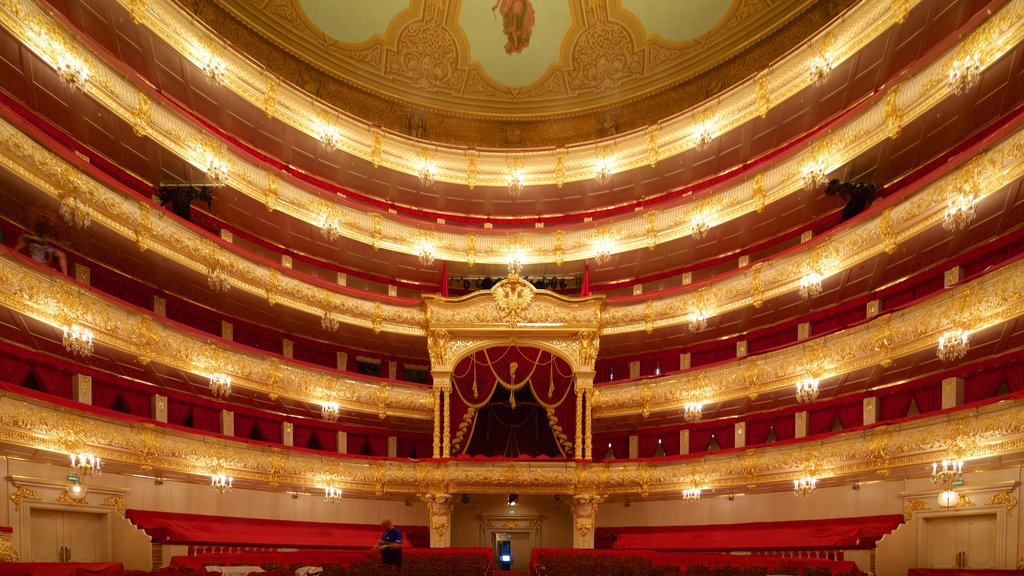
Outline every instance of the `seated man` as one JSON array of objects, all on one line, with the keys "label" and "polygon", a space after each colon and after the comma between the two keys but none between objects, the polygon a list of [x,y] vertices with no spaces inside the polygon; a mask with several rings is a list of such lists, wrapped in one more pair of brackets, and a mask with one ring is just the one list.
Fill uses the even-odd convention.
[{"label": "seated man", "polygon": [[385,530],[374,549],[379,550],[381,554],[382,562],[386,565],[393,566],[400,569],[402,561],[402,550],[403,538],[401,533],[392,523],[387,517],[381,520],[381,527]]}]

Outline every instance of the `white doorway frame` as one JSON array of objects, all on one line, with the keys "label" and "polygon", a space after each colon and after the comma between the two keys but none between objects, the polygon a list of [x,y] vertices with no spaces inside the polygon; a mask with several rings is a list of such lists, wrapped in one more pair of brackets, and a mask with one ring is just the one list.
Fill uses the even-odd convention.
[{"label": "white doorway frame", "polygon": [[928,543],[928,532],[926,523],[930,520],[940,518],[964,518],[976,516],[987,516],[996,515],[996,548],[995,552],[997,561],[996,569],[1006,569],[1006,534],[1007,528],[1006,507],[999,505],[987,505],[958,510],[945,510],[918,512],[914,515],[919,520],[918,533],[918,543],[917,566],[925,566],[927,561]]}]

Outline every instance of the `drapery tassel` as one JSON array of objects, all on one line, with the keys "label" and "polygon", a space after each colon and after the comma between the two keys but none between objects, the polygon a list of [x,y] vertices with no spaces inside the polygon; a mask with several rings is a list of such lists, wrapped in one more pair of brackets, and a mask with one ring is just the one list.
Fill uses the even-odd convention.
[{"label": "drapery tassel", "polygon": [[476,362],[475,358],[472,359],[473,365],[473,373],[472,390],[474,399],[478,398],[479,396],[478,388],[477,383],[477,375]]},{"label": "drapery tassel", "polygon": [[513,410],[517,407],[515,396],[515,377],[518,365],[515,361],[510,364],[510,381],[509,385],[510,393],[510,405]]},{"label": "drapery tassel", "polygon": [[552,356],[550,364],[550,372],[548,396],[550,401],[553,397],[554,389],[554,383],[553,379],[555,367],[554,357]]}]

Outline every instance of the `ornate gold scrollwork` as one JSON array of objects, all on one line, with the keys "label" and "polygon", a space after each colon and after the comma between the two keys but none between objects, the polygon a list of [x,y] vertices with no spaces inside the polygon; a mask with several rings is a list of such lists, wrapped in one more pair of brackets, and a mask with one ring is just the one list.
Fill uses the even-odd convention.
[{"label": "ornate gold scrollwork", "polygon": [[1012,518],[1012,511],[1018,506],[1018,500],[1013,494],[1013,489],[994,494],[986,504],[991,505],[1004,504],[1008,518]]},{"label": "ornate gold scrollwork", "polygon": [[510,327],[516,327],[523,317],[534,298],[535,288],[515,274],[511,274],[508,278],[498,283],[492,290],[495,303],[504,321],[508,323]]},{"label": "ornate gold scrollwork", "polygon": [[25,486],[16,486],[15,490],[11,491],[9,495],[9,498],[14,505],[16,511],[20,511],[22,502],[25,500],[39,501],[41,499],[37,492],[30,488]]}]

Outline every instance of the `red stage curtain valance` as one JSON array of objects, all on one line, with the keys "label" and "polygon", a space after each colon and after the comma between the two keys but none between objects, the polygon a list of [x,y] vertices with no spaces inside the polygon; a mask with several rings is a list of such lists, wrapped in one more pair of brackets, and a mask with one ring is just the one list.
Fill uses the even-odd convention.
[{"label": "red stage curtain valance", "polygon": [[533,348],[497,347],[479,351],[461,360],[453,370],[450,411],[452,450],[453,455],[464,453],[469,445],[476,423],[478,412],[493,399],[497,401],[507,396],[512,403],[516,391],[527,386],[535,401],[545,410],[547,421],[563,456],[572,456],[575,425],[575,396],[573,392],[574,377],[571,367],[562,359],[548,352]]},{"label": "red stage curtain valance", "polygon": [[599,546],[620,549],[645,549],[683,551],[809,550],[816,549],[837,550],[870,549],[878,539],[896,529],[904,520],[903,514],[818,520],[693,526],[598,528],[595,539]]},{"label": "red stage curtain valance", "polygon": [[[327,523],[212,516],[137,510],[126,510],[126,518],[152,538],[154,542],[170,544],[202,544],[280,547],[369,549],[379,540],[382,530],[378,525]],[[426,534],[426,527],[401,527],[408,543],[423,542],[421,535]]]}]

